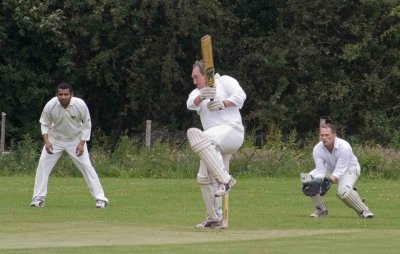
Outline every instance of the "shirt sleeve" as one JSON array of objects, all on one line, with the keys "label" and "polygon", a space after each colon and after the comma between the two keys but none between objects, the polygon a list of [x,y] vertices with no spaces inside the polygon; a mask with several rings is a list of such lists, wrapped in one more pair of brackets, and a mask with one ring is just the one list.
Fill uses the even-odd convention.
[{"label": "shirt sleeve", "polygon": [[92,128],[90,113],[88,108],[86,104],[82,101],[80,104],[79,102],[79,106],[81,113],[82,126],[81,131],[81,140],[88,141],[90,140],[91,130],[91,126]]},{"label": "shirt sleeve", "polygon": [[351,148],[347,148],[345,149],[340,151],[338,155],[338,160],[337,158],[336,166],[332,174],[333,175],[337,178],[340,179],[341,177],[345,172],[349,166],[350,160],[352,155],[352,151]]},{"label": "shirt sleeve", "polygon": [[194,110],[199,111],[200,109],[200,107],[195,105],[194,102],[195,98],[199,95],[199,91],[197,88],[195,89],[189,94],[186,104],[187,104],[187,108],[190,110]]},{"label": "shirt sleeve", "polygon": [[243,106],[244,102],[246,98],[246,94],[242,88],[239,84],[237,80],[231,77],[227,76],[221,76],[220,80],[229,97],[228,96],[227,100],[232,101],[240,110]]},{"label": "shirt sleeve", "polygon": [[317,147],[315,147],[313,151],[313,157],[315,164],[315,169],[311,172],[313,172],[312,176],[315,178],[324,177],[326,173],[326,167],[325,162],[323,158],[322,151]]},{"label": "shirt sleeve", "polygon": [[51,128],[52,122],[50,111],[53,103],[54,99],[50,101],[49,101],[45,106],[40,117],[39,121],[41,125],[41,131],[42,135],[47,134],[49,134]]}]

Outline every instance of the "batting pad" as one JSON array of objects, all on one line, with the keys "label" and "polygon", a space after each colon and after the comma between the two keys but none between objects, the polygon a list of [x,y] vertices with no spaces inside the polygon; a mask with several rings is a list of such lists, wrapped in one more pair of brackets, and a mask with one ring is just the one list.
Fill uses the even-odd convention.
[{"label": "batting pad", "polygon": [[326,210],[327,210],[327,208],[325,204],[324,200],[322,196],[320,196],[320,194],[315,195],[317,196],[310,197],[312,201],[312,202],[317,209]]},{"label": "batting pad", "polygon": [[224,170],[224,165],[222,159],[220,155],[216,150],[207,137],[200,129],[194,128],[190,128],[187,132],[187,136],[191,147],[194,152],[198,154],[200,158],[203,162],[214,178],[215,178],[221,183],[227,184],[229,182],[230,178],[229,174]]},{"label": "batting pad", "polygon": [[[221,215],[223,214],[222,207],[222,196],[217,196],[219,197],[214,197],[214,206],[216,210],[217,215]],[[211,185],[214,191],[214,195],[217,192],[218,188],[218,184],[215,179],[210,179],[211,181]]]},{"label": "batting pad", "polygon": [[357,212],[358,216],[359,215],[364,211],[369,210],[369,208],[363,203],[361,198],[358,193],[349,186],[346,186],[346,193],[345,191],[342,196],[338,192],[337,196],[348,206]]},{"label": "batting pad", "polygon": [[199,174],[197,176],[197,180],[199,184],[201,192],[206,209],[208,217],[209,217],[215,221],[218,221],[218,218],[214,204],[215,201],[214,194],[215,193],[211,184],[208,176],[203,176]]}]

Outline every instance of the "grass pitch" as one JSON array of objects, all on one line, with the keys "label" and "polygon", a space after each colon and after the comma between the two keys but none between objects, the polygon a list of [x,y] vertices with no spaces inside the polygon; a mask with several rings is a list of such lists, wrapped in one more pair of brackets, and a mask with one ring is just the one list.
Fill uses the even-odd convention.
[{"label": "grass pitch", "polygon": [[2,177],[0,181],[0,253],[203,253],[363,253],[398,253],[400,246],[400,221],[398,217],[400,208],[399,195],[400,183],[396,181],[361,179],[357,185],[361,194],[367,201],[368,206],[377,216],[372,219],[361,219],[335,196],[336,186],[332,187],[326,197],[329,213],[329,217],[316,219],[307,217],[313,210],[310,200],[301,193],[300,179],[271,178],[238,178],[238,183],[232,191],[230,197],[230,228],[225,230],[195,230],[194,225],[202,221],[205,215],[200,192],[194,179],[142,179],[100,178],[110,203],[107,209],[95,209],[95,202],[90,195],[83,178],[50,178],[48,195],[45,208],[29,208],[33,187],[34,177]]}]

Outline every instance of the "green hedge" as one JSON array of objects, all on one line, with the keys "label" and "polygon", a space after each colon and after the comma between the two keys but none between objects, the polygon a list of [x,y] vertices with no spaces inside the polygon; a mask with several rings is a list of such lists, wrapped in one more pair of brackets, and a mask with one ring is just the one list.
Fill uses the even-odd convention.
[{"label": "green hedge", "polygon": [[[102,144],[93,143],[90,151],[92,161],[100,176],[135,178],[196,178],[199,161],[197,157],[190,149],[187,143],[179,144],[158,140],[154,142],[150,148],[143,145],[142,140],[126,136],[122,136],[116,149],[112,152],[106,152]],[[263,147],[254,146],[254,136],[249,134],[243,146],[232,158],[230,171],[236,176],[285,177],[298,177],[300,172],[309,172],[314,166],[311,155],[313,146],[317,140],[313,139],[302,143],[299,147],[299,142],[295,139],[296,133],[293,133],[283,141],[280,130],[270,130]],[[386,148],[373,144],[366,145],[354,145],[353,149],[358,158],[362,168],[362,176],[372,178],[399,179],[400,173],[400,151],[395,148]],[[0,175],[6,176],[23,175],[34,175],[40,154],[42,144],[34,140],[27,134],[20,143],[12,144],[10,153],[0,157]],[[56,166],[52,174],[56,176],[80,176],[81,174],[75,167],[65,153]]]}]

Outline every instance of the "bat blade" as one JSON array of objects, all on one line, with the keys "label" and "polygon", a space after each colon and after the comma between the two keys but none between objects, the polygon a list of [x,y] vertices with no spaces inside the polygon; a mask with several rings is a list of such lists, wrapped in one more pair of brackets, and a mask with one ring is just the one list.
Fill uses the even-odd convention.
[{"label": "bat blade", "polygon": [[209,87],[213,87],[215,83],[215,81],[214,77],[215,73],[213,59],[212,42],[211,37],[210,35],[206,35],[201,38],[201,45],[202,55],[204,63],[205,68],[206,80],[206,85]]},{"label": "bat blade", "polygon": [[224,216],[223,221],[223,228],[227,229],[228,227],[229,229],[229,220],[228,222],[229,218],[229,192],[227,192],[226,194],[225,192],[224,199],[224,205],[223,218]]},{"label": "bat blade", "polygon": [[[229,227],[229,192],[226,192],[224,196],[223,203],[223,224],[222,228],[224,229],[228,229]],[[229,173],[229,163],[228,161],[226,168],[228,175]]]}]

